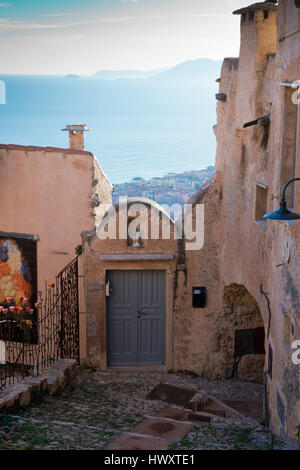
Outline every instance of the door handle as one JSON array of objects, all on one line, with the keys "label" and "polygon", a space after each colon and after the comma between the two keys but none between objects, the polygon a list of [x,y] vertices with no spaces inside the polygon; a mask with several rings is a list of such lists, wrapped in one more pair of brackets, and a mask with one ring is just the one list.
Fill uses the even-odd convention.
[{"label": "door handle", "polygon": [[140,317],[145,313],[139,310],[137,311],[138,317],[138,318],[142,318]]}]

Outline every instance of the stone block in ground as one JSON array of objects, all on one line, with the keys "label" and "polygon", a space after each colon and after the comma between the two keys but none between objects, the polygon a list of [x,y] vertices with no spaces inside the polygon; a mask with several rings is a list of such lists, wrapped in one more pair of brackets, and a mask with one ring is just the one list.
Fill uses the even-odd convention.
[{"label": "stone block in ground", "polygon": [[147,398],[154,400],[158,400],[179,406],[186,407],[189,403],[196,392],[191,390],[186,389],[163,383],[159,383],[148,395]]},{"label": "stone block in ground", "polygon": [[227,399],[223,401],[226,405],[234,409],[243,415],[259,419],[263,419],[263,401],[261,400],[229,400]]},{"label": "stone block in ground", "polygon": [[167,418],[172,419],[179,421],[187,421],[187,417],[189,413],[190,412],[186,410],[182,410],[174,408],[163,408],[158,412],[156,416],[163,418]]},{"label": "stone block in ground", "polygon": [[117,437],[103,449],[105,450],[165,450],[169,448],[170,442],[166,440],[162,439],[157,439],[141,437],[128,436],[123,434]]},{"label": "stone block in ground", "polygon": [[178,423],[165,421],[166,420],[152,419],[149,418],[144,421],[131,430],[132,433],[142,434],[156,437],[164,439],[176,440],[180,440],[192,429],[192,425],[179,422]]},{"label": "stone block in ground", "polygon": [[211,422],[212,418],[203,414],[192,413],[187,415],[187,420],[190,421],[194,422],[198,424],[204,424],[208,425],[212,423]]},{"label": "stone block in ground", "polygon": [[156,416],[159,417],[163,418],[172,419],[180,422],[187,421],[195,422],[195,423],[203,425],[207,424],[211,424],[211,417],[204,414],[194,413],[190,413],[190,411],[188,410],[182,410],[174,408],[163,408],[158,412]]},{"label": "stone block in ground", "polygon": [[224,417],[228,418],[236,415],[240,415],[239,411],[230,407],[227,402],[218,399],[210,395],[202,393],[196,393],[191,399],[187,406],[189,408],[194,411],[198,411],[208,413],[215,416]]}]

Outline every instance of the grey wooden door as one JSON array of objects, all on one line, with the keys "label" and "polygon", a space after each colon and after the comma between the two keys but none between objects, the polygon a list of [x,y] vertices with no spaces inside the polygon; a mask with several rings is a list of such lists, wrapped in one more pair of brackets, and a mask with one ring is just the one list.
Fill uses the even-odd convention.
[{"label": "grey wooden door", "polygon": [[107,271],[107,280],[110,285],[110,295],[107,299],[107,313],[108,365],[130,365],[163,364],[165,360],[165,286],[165,271]]}]

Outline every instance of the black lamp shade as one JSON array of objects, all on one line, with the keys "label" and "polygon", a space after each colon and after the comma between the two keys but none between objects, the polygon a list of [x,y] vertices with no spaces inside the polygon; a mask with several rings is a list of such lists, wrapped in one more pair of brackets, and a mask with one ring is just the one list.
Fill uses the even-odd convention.
[{"label": "black lamp shade", "polygon": [[281,200],[280,207],[278,208],[273,212],[269,213],[264,216],[265,219],[271,220],[284,221],[288,221],[300,219],[300,215],[296,213],[294,213],[287,209],[286,204],[286,200],[282,201]]}]

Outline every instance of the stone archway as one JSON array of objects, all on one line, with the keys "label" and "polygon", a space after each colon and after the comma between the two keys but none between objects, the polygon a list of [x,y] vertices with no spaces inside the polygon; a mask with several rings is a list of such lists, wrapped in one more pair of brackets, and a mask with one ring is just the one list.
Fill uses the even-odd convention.
[{"label": "stone archway", "polygon": [[233,367],[232,376],[240,380],[257,382],[261,383],[263,380],[263,375],[265,359],[264,342],[264,325],[260,310],[256,301],[244,286],[236,284],[232,284],[225,287],[223,299],[224,305],[222,315],[224,320],[224,326],[222,333],[222,348],[225,356],[232,361]]}]

